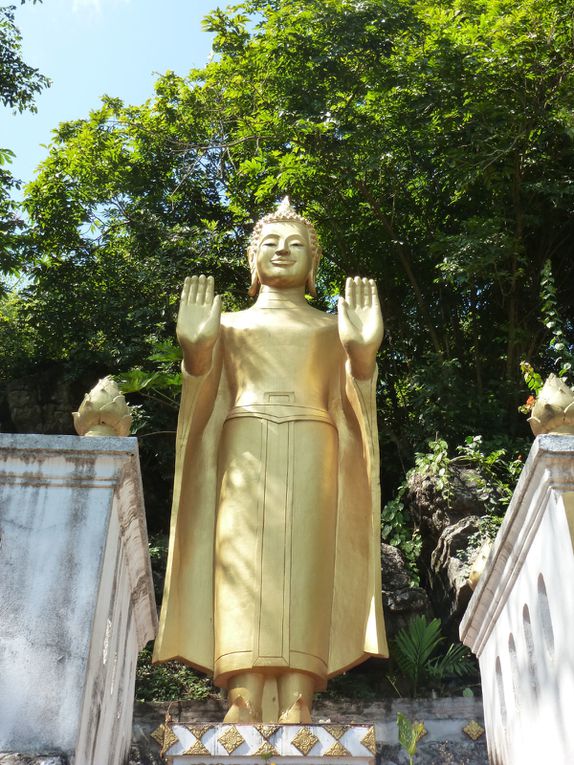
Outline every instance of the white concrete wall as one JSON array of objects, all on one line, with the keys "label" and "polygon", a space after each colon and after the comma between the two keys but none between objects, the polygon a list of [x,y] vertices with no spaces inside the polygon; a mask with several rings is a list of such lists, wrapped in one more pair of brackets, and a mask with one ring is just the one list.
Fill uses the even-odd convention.
[{"label": "white concrete wall", "polygon": [[574,763],[574,727],[569,720],[574,703],[574,469],[574,436],[544,435],[536,439],[486,567],[461,624],[461,639],[478,655],[481,670],[485,719],[490,760],[493,765],[512,765],[548,762],[560,764]]},{"label": "white concrete wall", "polygon": [[1,434],[0,439],[0,751],[35,752],[63,751],[83,765],[119,765],[124,761],[130,742],[135,666],[138,649],[154,636],[157,621],[147,546],[147,539],[136,440],[129,438],[91,438]]}]

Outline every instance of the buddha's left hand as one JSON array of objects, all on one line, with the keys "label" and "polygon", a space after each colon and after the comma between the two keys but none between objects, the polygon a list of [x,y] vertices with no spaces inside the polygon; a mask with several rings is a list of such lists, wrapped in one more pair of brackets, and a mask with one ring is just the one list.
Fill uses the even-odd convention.
[{"label": "buddha's left hand", "polygon": [[359,379],[366,379],[372,376],[375,368],[376,354],[383,338],[384,327],[376,285],[372,279],[356,277],[346,279],[345,298],[339,298],[338,315],[339,336],[350,362],[352,375]]}]

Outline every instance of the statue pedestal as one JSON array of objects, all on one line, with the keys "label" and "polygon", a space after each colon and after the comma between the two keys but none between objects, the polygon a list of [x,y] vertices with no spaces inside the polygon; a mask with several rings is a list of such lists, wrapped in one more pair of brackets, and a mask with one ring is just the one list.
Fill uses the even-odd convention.
[{"label": "statue pedestal", "polygon": [[521,765],[541,762],[574,763],[574,730],[570,711],[574,705],[574,613],[572,587],[574,580],[574,435],[542,435],[535,440],[489,558],[461,625],[460,638],[479,658],[482,681],[485,721],[490,761],[502,765]]},{"label": "statue pedestal", "polygon": [[160,743],[167,762],[173,765],[206,765],[211,761],[228,765],[262,765],[268,761],[290,765],[317,765],[328,762],[343,762],[347,765],[374,765],[376,746],[374,725],[316,724],[275,724],[271,723],[234,725],[222,723],[184,724],[167,722],[154,732],[154,738]]},{"label": "statue pedestal", "polygon": [[136,440],[131,438],[91,438],[0,434],[0,752],[62,754],[83,765],[119,765],[125,761],[130,746],[135,668],[138,650],[154,637],[157,622],[150,565]]}]

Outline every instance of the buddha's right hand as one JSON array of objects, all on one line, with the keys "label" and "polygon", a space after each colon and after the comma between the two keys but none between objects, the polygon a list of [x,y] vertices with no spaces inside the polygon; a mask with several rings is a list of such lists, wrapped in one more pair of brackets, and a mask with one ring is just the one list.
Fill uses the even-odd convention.
[{"label": "buddha's right hand", "polygon": [[183,352],[185,370],[190,374],[197,376],[208,372],[212,362],[212,352],[219,333],[221,309],[221,299],[219,295],[214,296],[214,277],[201,275],[186,278],[183,287],[178,315],[176,332],[178,340]]}]

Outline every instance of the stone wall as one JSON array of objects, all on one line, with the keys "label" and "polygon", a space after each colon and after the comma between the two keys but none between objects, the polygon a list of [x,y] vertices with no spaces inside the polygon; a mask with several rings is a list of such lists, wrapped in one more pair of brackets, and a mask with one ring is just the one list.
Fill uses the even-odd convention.
[{"label": "stone wall", "polygon": [[0,388],[0,431],[7,432],[53,434],[75,434],[71,412],[77,409],[86,391],[90,390],[99,378],[97,372],[84,374],[81,379],[72,379],[61,366],[55,365],[40,369],[37,373],[4,383]]}]

